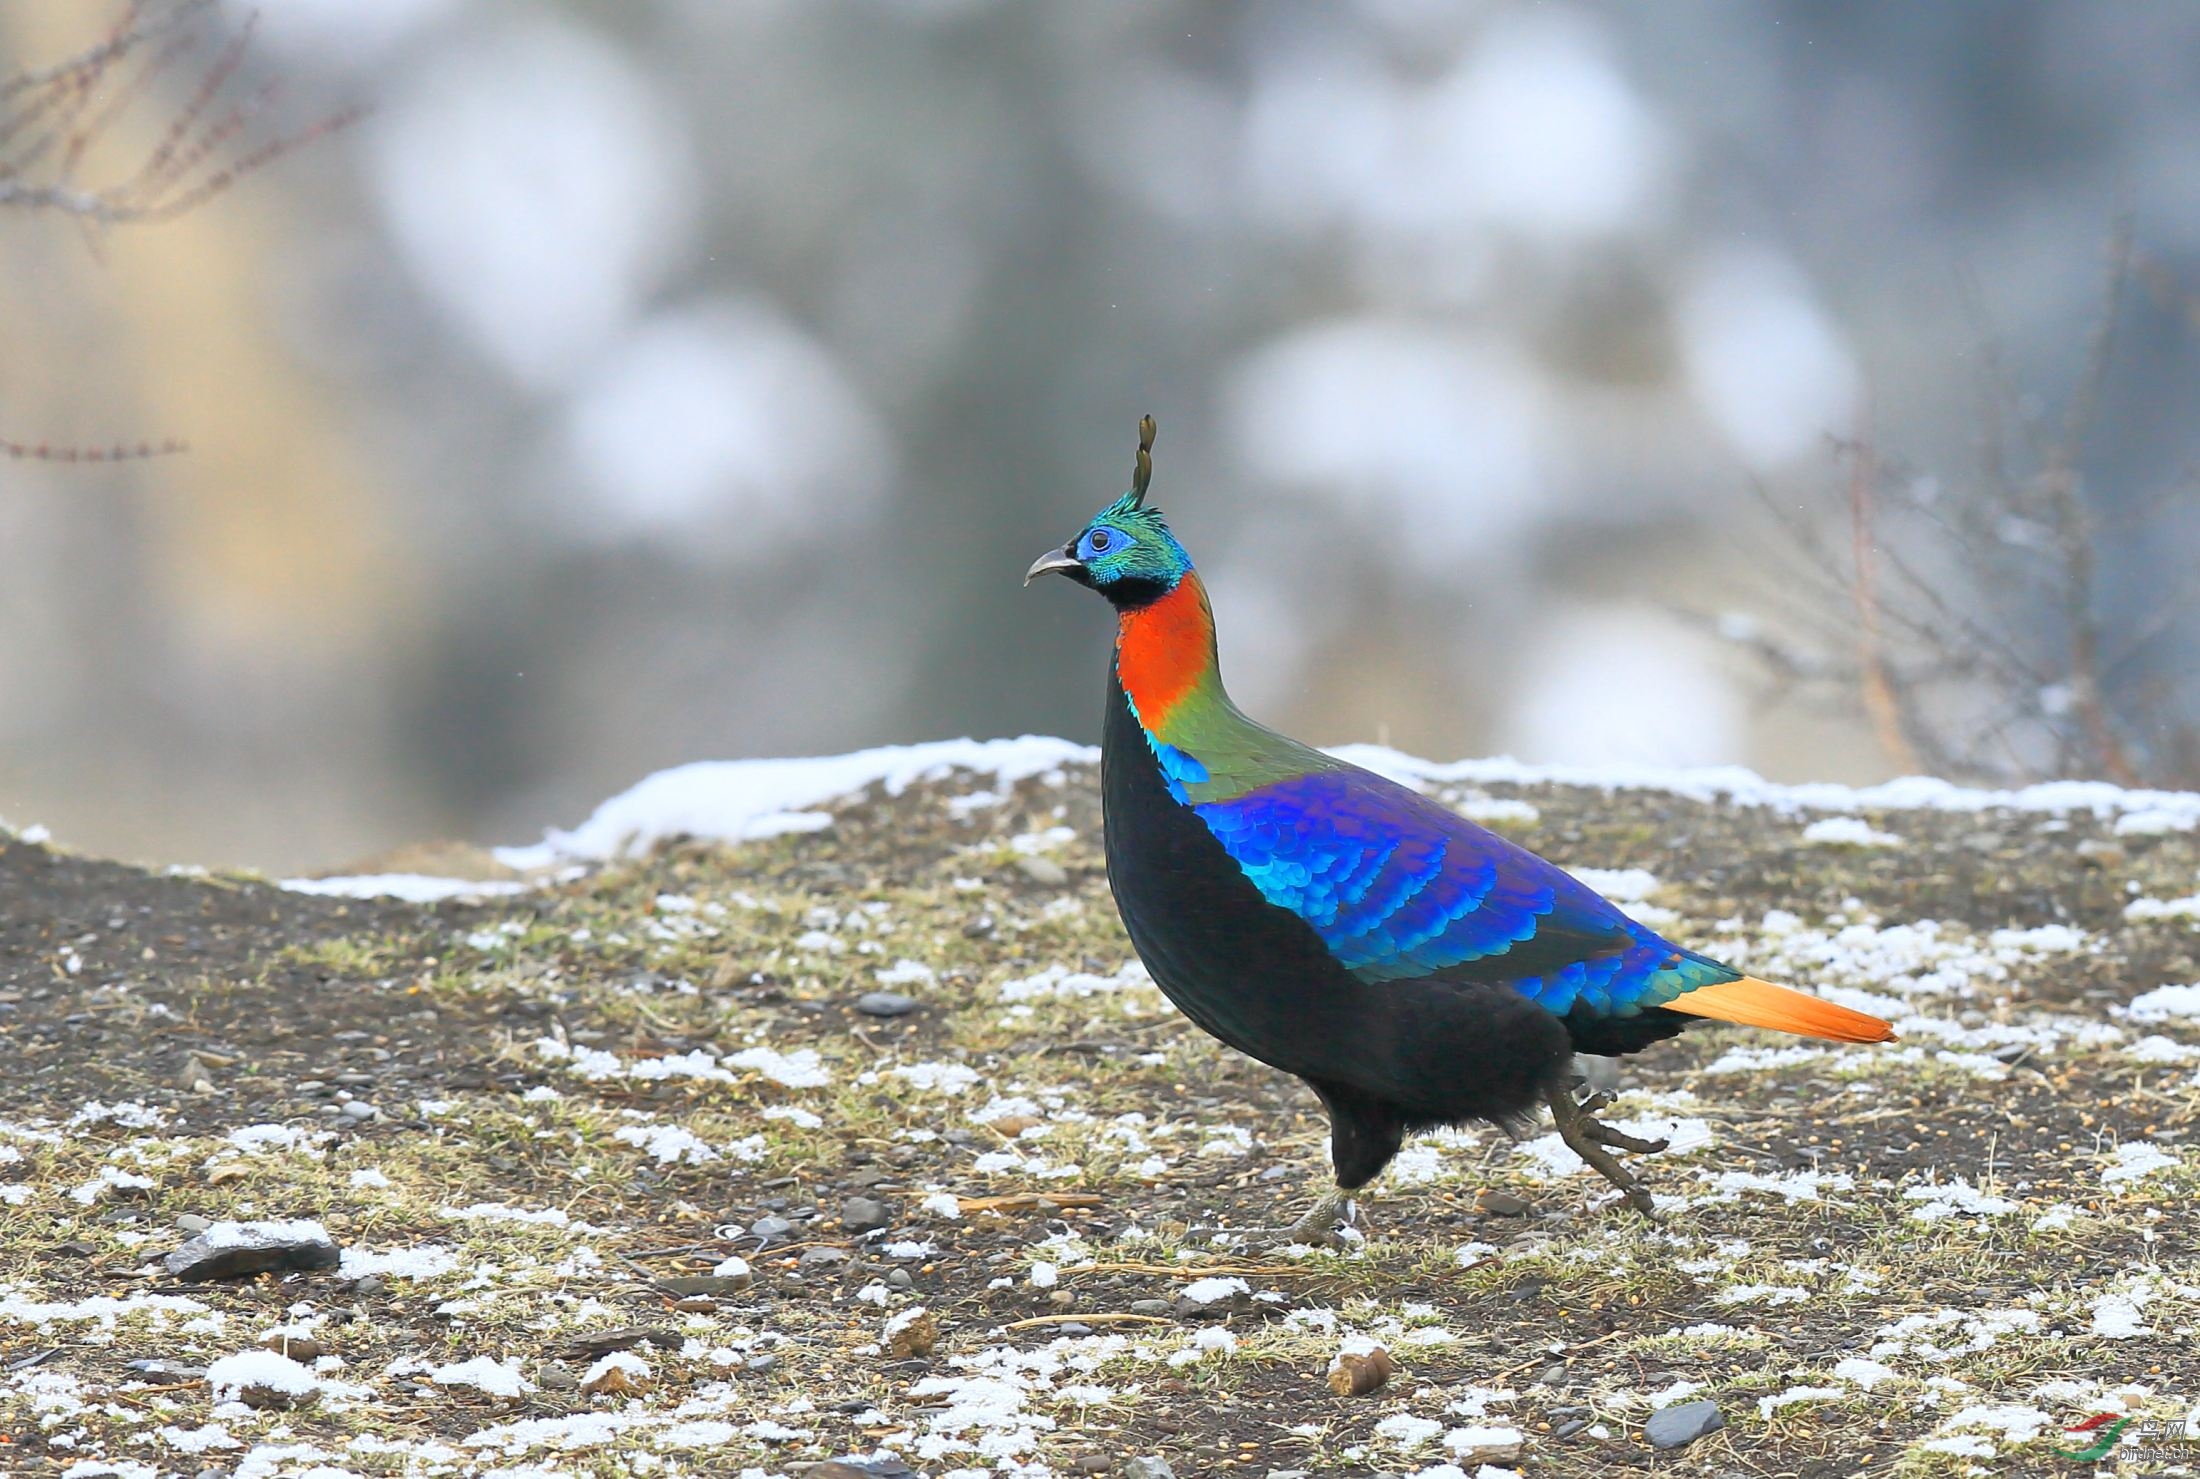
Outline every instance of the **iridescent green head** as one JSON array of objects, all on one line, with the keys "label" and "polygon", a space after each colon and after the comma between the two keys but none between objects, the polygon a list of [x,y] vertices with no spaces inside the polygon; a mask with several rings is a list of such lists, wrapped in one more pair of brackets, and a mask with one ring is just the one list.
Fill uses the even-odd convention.
[{"label": "iridescent green head", "polygon": [[1192,566],[1189,556],[1171,533],[1160,510],[1144,506],[1152,476],[1152,446],[1158,429],[1153,416],[1143,417],[1131,490],[1095,516],[1079,534],[1059,548],[1042,555],[1027,571],[1026,584],[1043,573],[1059,573],[1102,594],[1120,609],[1143,606],[1173,590]]}]

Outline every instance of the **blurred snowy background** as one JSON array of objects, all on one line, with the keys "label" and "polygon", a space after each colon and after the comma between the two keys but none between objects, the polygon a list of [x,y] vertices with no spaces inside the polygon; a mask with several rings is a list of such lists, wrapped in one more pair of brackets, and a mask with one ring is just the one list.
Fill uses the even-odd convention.
[{"label": "blurred snowy background", "polygon": [[[1870,433],[1925,478],[1977,465],[1982,313],[2003,343],[2022,415],[2057,417],[2101,314],[2104,247],[2120,214],[2165,277],[2200,282],[2200,8],[2189,4],[1531,4],[1484,0],[656,0],[652,3],[263,0],[247,80],[281,79],[280,114],[301,122],[362,101],[376,111],[172,223],[87,233],[46,213],[0,212],[0,437],[84,443],[175,434],[191,454],[100,470],[0,458],[0,813],[102,853],[283,868],[336,864],[425,836],[523,841],[668,763],[1029,730],[1096,737],[1107,623],[1088,596],[1017,584],[1026,563],[1123,487],[1138,413],[1161,419],[1156,491],[1216,592],[1232,689],[1257,714],[1314,740],[1564,761],[1744,762],[1780,778],[1875,779],[1899,763],[1858,711],[1761,701],[1761,667],[1733,637],[1799,620],[1766,502],[1839,525],[1842,473],[1828,439]],[[2164,488],[2192,459],[2200,366],[2174,300],[2135,295],[2082,465],[2089,490]],[[2194,563],[2196,531],[2181,505],[2104,554],[2104,599],[2132,603]],[[0,73],[80,48],[104,21],[90,0],[0,0]],[[2194,645],[2180,623],[2138,661],[2172,668]]]}]

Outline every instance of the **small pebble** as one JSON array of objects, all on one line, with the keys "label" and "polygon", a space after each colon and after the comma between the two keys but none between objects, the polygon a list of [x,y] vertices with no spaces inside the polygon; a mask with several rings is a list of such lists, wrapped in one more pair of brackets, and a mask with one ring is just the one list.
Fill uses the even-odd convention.
[{"label": "small pebble", "polygon": [[749,1235],[768,1241],[784,1237],[792,1230],[793,1223],[786,1218],[775,1215],[768,1215],[757,1220],[749,1227]]},{"label": "small pebble", "polygon": [[195,1235],[203,1232],[211,1225],[211,1220],[201,1215],[187,1213],[178,1216],[175,1220],[176,1227],[180,1230]]},{"label": "small pebble", "polygon": [[915,999],[899,993],[883,991],[874,991],[860,996],[856,1004],[857,1010],[866,1015],[883,1018],[894,1018],[907,1015],[917,1010],[919,1004]]},{"label": "small pebble", "polygon": [[1037,856],[1022,856],[1017,859],[1016,866],[1031,881],[1049,887],[1060,887],[1070,880],[1067,871],[1062,865],[1048,858]]},{"label": "small pebble", "polygon": [[886,1282],[891,1286],[897,1289],[907,1289],[913,1286],[913,1277],[907,1269],[897,1267],[889,1272],[886,1277]]},{"label": "small pebble", "polygon": [[375,1118],[379,1112],[375,1106],[362,1100],[353,1099],[342,1104],[342,1114],[355,1120],[363,1121]]},{"label": "small pebble", "polygon": [[1165,1459],[1154,1456],[1139,1456],[1126,1461],[1122,1471],[1124,1479],[1176,1479],[1175,1471]]},{"label": "small pebble", "polygon": [[136,1359],[126,1362],[127,1369],[162,1381],[184,1381],[202,1379],[206,1373],[204,1366],[189,1366],[158,1359]]},{"label": "small pebble", "polygon": [[270,1271],[335,1268],[340,1262],[340,1248],[319,1224],[310,1222],[252,1223],[220,1225],[209,1230],[220,1232],[218,1241],[211,1242],[203,1231],[164,1257],[164,1267],[171,1276],[193,1281],[247,1276]]},{"label": "small pebble", "polygon": [[667,1277],[656,1281],[656,1287],[676,1298],[706,1297],[716,1299],[740,1293],[751,1285],[754,1274],[740,1273],[724,1275],[695,1275]]},{"label": "small pebble", "polygon": [[841,1222],[846,1231],[855,1235],[880,1230],[892,1225],[892,1210],[882,1201],[868,1197],[849,1197],[841,1204]]},{"label": "small pebble", "polygon": [[924,1479],[919,1473],[892,1456],[868,1459],[842,1458],[811,1465],[789,1465],[789,1472],[801,1475],[803,1479]]},{"label": "small pebble", "polygon": [[1724,1426],[1724,1418],[1716,1402],[1705,1399],[1676,1404],[1653,1413],[1645,1425],[1645,1437],[1655,1449],[1672,1449],[1682,1447]]}]

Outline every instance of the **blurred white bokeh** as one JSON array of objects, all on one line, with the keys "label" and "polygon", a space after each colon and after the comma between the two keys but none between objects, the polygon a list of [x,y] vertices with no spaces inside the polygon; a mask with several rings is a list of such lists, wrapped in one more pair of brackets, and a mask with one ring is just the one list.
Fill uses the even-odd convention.
[{"label": "blurred white bokeh", "polygon": [[683,258],[693,229],[697,187],[683,130],[645,73],[619,49],[583,28],[537,16],[477,29],[401,77],[367,132],[374,196],[407,267],[478,350],[526,386],[540,391],[565,383],[604,350],[669,267]]},{"label": "blurred white bokeh", "polygon": [[256,0],[253,11],[267,40],[287,61],[315,68],[342,71],[364,70],[380,64],[391,51],[459,11],[465,0],[261,0]]},{"label": "blurred white bokeh", "polygon": [[1517,535],[1539,515],[1547,391],[1536,368],[1505,341],[1398,320],[1369,318],[1310,325],[1252,354],[1228,380],[1231,450],[1256,483],[1330,505],[1362,536],[1382,544],[1397,560],[1430,573],[1501,561],[1517,552]]},{"label": "blurred white bokeh", "polygon": [[1519,697],[1497,731],[1496,750],[1535,762],[1591,766],[1610,764],[1694,766],[1729,762],[1745,741],[1747,726],[1722,653],[1710,637],[1651,607],[1566,604],[1542,612],[1520,647],[1512,655]]},{"label": "blurred white bokeh", "polygon": [[1730,247],[1710,252],[1686,268],[1675,317],[1691,389],[1706,415],[1737,452],[1758,468],[1774,465],[1823,448],[1829,434],[1848,434],[1855,412],[1859,378],[1837,332],[1790,263],[1760,249]]},{"label": "blurred white bokeh", "polygon": [[893,465],[887,431],[825,346],[755,301],[734,301],[666,311],[640,324],[595,365],[575,393],[566,422],[578,496],[564,506],[565,527],[583,541],[616,543],[639,538],[684,559],[755,561],[783,554],[790,543],[827,530],[858,527],[870,517],[889,486]]}]

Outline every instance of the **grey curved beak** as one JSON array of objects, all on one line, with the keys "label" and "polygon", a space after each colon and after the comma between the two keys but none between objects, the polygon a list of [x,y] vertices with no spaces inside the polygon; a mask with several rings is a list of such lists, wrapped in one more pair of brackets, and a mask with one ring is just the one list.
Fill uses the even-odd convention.
[{"label": "grey curved beak", "polygon": [[1059,548],[1050,550],[1034,561],[1027,571],[1024,580],[1026,587],[1040,575],[1065,571],[1080,568],[1080,562],[1066,549]]}]

